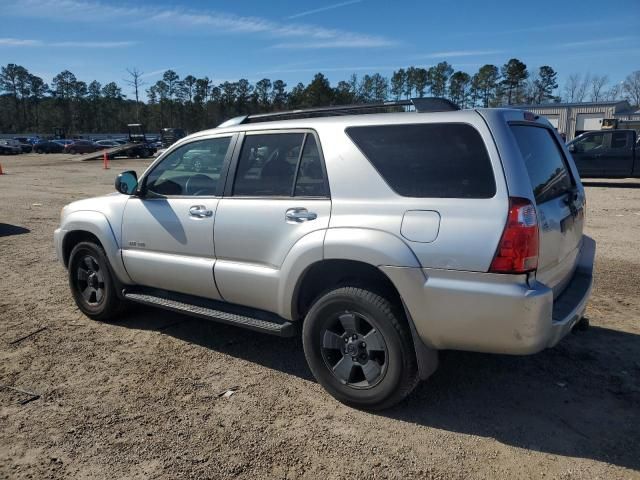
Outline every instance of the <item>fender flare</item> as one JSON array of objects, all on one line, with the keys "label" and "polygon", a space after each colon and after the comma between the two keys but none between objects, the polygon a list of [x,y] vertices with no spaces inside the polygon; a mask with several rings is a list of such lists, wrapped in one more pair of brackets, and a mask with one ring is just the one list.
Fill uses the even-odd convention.
[{"label": "fender flare", "polygon": [[[371,265],[379,270],[394,286],[400,292],[398,286],[380,266],[421,267],[420,263],[413,251],[402,239],[390,233],[374,229],[358,228],[335,228],[326,231],[322,249],[323,255],[318,256],[317,248],[304,256],[304,261],[297,262],[294,268],[289,269],[287,273],[292,274],[296,280],[289,280],[282,285],[280,291],[280,304],[281,312],[287,314],[286,318],[292,318],[295,300],[304,275],[309,267],[322,260],[345,260],[356,261]],[[418,366],[419,375],[422,380],[427,379],[438,367],[438,352],[425,344],[418,334],[413,320],[400,294],[403,309],[409,326]]]},{"label": "fender flare", "polygon": [[118,245],[115,234],[107,218],[103,213],[95,211],[83,210],[73,212],[67,215],[64,219],[61,229],[65,232],[62,241],[63,247],[69,233],[79,231],[91,233],[100,241],[109,261],[112,270],[118,280],[122,283],[129,284],[133,283],[126,270],[122,259],[120,246]]},{"label": "fender flare", "polygon": [[346,259],[363,262],[376,267],[383,266],[422,267],[420,263],[412,249],[399,237],[390,233],[380,230],[364,228],[332,228],[327,231],[324,244],[324,259]]}]

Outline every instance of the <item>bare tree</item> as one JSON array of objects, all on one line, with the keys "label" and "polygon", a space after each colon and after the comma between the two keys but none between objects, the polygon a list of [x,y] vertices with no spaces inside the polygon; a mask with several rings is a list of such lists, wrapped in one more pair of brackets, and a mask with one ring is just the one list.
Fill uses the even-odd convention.
[{"label": "bare tree", "polygon": [[624,92],[626,98],[633,104],[639,107],[640,103],[640,69],[629,74],[624,81],[622,88]]},{"label": "bare tree", "polygon": [[576,97],[578,90],[580,86],[580,75],[576,73],[569,75],[566,81],[564,87],[564,93],[565,101],[570,102],[577,102]]},{"label": "bare tree", "polygon": [[602,100],[604,86],[609,82],[608,75],[595,75],[591,77],[590,86],[590,98],[592,102],[596,102]]},{"label": "bare tree", "polygon": [[622,88],[623,82],[621,82],[616,84],[612,85],[612,87],[605,91],[602,98],[606,101],[613,101],[617,100],[621,98]]},{"label": "bare tree", "polygon": [[126,70],[130,76],[130,79],[124,79],[125,83],[134,89],[136,104],[136,121],[140,122],[139,107],[139,91],[141,87],[145,85],[145,82],[141,80],[143,73],[135,67],[132,69],[126,69]]},{"label": "bare tree", "polygon": [[578,89],[576,93],[576,97],[575,101],[578,102],[582,102],[585,100],[587,93],[588,87],[590,83],[590,75],[588,72],[579,84]]}]

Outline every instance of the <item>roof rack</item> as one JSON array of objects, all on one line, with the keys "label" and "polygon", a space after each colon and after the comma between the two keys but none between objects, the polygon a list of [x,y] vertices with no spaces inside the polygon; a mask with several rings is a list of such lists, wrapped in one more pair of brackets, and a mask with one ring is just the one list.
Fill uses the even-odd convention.
[{"label": "roof rack", "polygon": [[451,111],[460,110],[459,106],[447,99],[435,97],[424,97],[411,99],[376,103],[319,107],[304,109],[238,116],[221,123],[218,127],[228,127],[243,124],[283,120],[363,114],[403,112],[414,110],[419,113],[430,112]]}]

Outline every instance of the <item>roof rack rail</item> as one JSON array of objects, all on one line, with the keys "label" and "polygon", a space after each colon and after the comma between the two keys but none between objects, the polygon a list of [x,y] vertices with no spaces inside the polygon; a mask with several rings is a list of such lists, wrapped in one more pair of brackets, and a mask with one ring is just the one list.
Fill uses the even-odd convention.
[{"label": "roof rack rail", "polygon": [[237,116],[222,123],[218,127],[228,127],[243,124],[282,120],[350,115],[380,113],[404,112],[414,110],[419,113],[430,112],[451,111],[460,110],[459,106],[447,99],[435,97],[425,97],[403,100],[365,104],[343,105],[332,106],[257,114]]}]

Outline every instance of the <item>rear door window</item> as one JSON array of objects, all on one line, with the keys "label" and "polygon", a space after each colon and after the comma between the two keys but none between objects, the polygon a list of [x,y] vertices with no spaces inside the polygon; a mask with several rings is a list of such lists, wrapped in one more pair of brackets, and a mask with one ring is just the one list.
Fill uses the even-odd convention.
[{"label": "rear door window", "polygon": [[281,134],[257,134],[247,135],[244,141],[240,155],[233,190],[233,196],[291,196],[293,187],[296,169],[304,137],[304,133],[285,133]]},{"label": "rear door window", "polygon": [[527,169],[537,204],[541,204],[562,195],[574,187],[562,153],[551,132],[545,128],[512,124],[511,129],[515,137]]},{"label": "rear door window", "polygon": [[347,134],[359,148],[393,190],[403,196],[411,197],[454,198],[492,198],[496,192],[495,180],[489,156],[480,134],[472,126],[465,124],[445,123],[447,124],[417,124],[351,127],[346,129]]},{"label": "rear door window", "polygon": [[328,197],[328,189],[322,160],[315,136],[311,133],[293,133],[247,134],[243,143],[239,158],[232,192],[233,196],[276,197],[290,196],[303,197]]},{"label": "rear door window", "polygon": [[611,149],[623,149],[627,147],[627,140],[630,136],[625,132],[613,132],[611,139]]}]

